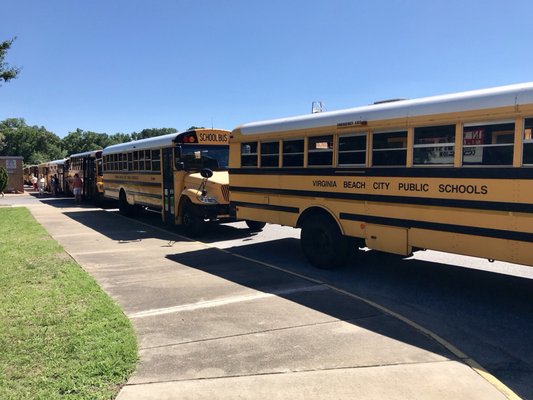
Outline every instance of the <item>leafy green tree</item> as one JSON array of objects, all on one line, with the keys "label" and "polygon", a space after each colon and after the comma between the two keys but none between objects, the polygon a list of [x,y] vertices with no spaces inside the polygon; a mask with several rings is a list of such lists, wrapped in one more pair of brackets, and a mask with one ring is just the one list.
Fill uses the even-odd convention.
[{"label": "leafy green tree", "polygon": [[176,133],[178,132],[178,130],[174,128],[153,128],[149,129],[143,129],[142,131],[138,132],[132,132],[131,135],[131,139],[134,140],[138,140],[152,137],[159,136],[167,134]]},{"label": "leafy green tree", "polygon": [[98,133],[90,131],[85,131],[78,128],[74,131],[65,136],[62,141],[63,147],[68,155],[89,151],[98,150],[104,147],[102,144],[108,136],[104,133]]},{"label": "leafy green tree", "polygon": [[4,167],[0,167],[0,192],[3,192],[7,186],[9,176],[8,175],[7,171]]},{"label": "leafy green tree", "polygon": [[205,129],[205,127],[193,126],[192,126],[187,129],[188,131],[192,130],[201,129]]},{"label": "leafy green tree", "polygon": [[91,131],[85,131],[79,128],[72,132],[63,138],[63,147],[68,155],[102,149],[108,146],[115,144],[126,142],[132,140],[128,134],[118,133],[110,136],[106,133],[99,133]]},{"label": "leafy green tree", "polygon": [[15,36],[13,39],[4,41],[5,42],[0,43],[0,82],[2,81],[7,82],[12,79],[16,78],[20,71],[20,68],[14,67],[10,67],[4,60],[7,52],[16,38]]},{"label": "leafy green tree", "polygon": [[28,126],[23,118],[11,118],[0,122],[0,136],[4,137],[0,152],[0,156],[14,155],[24,157],[25,164],[36,164],[52,160],[63,158],[65,154],[62,147],[61,139],[56,135],[43,127],[33,126]]},{"label": "leafy green tree", "polygon": [[109,136],[110,144],[108,145],[118,144],[128,142],[132,140],[130,135],[129,134],[121,133],[116,133],[114,134]]}]

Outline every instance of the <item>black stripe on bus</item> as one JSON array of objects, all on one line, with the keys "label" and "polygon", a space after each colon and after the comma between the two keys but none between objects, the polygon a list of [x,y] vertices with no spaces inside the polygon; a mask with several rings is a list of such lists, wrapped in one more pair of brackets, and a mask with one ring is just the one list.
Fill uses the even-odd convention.
[{"label": "black stripe on bus", "polygon": [[160,187],[162,184],[159,182],[151,182],[139,181],[127,180],[109,179],[105,179],[103,184],[108,183],[124,184],[133,185],[145,186],[156,187]]},{"label": "black stripe on bus", "polygon": [[233,202],[232,200],[231,205],[234,206],[240,206],[249,208],[262,209],[270,211],[278,211],[292,213],[299,213],[300,209],[295,207],[281,206],[271,205],[254,203],[242,202]]},{"label": "black stripe on bus", "polygon": [[427,178],[480,179],[533,179],[533,167],[523,167],[519,168],[503,167],[486,167],[482,168],[465,166],[460,168],[424,167],[399,167],[391,168],[387,167],[361,168],[354,167],[338,168],[316,168],[312,167],[304,168],[248,168],[230,169],[228,173],[235,175],[280,175],[317,176],[380,177],[388,177],[392,178],[399,177]]},{"label": "black stripe on bus", "polygon": [[160,200],[162,197],[161,195],[155,194],[151,194],[143,192],[134,191],[126,190],[127,194],[134,195],[151,198],[158,199]]},{"label": "black stripe on bus", "polygon": [[533,242],[533,233],[512,231],[477,227],[421,221],[382,217],[365,215],[361,215],[345,213],[340,213],[340,219],[354,221],[406,228],[416,228],[455,233],[503,239],[527,242]]},{"label": "black stripe on bus", "polygon": [[119,171],[121,170],[114,171],[108,170],[104,173],[111,176],[112,175],[150,175],[155,177],[159,177],[161,175],[160,171]]},{"label": "black stripe on bus", "polygon": [[498,211],[510,212],[533,213],[533,204],[468,200],[448,199],[416,197],[402,196],[342,193],[321,191],[309,191],[286,189],[278,189],[247,187],[240,187],[230,186],[230,192],[234,193],[238,192],[268,194],[273,195],[286,195],[306,197],[336,199],[344,200],[367,201],[386,203],[405,204],[444,207],[472,209]]},{"label": "black stripe on bus", "polygon": [[[161,199],[162,197],[161,195],[155,194],[151,194],[143,192],[141,192],[126,190],[127,193],[133,195],[137,195],[145,197],[153,198],[157,199]],[[119,190],[114,188],[104,188],[104,191],[107,192],[119,192]]]}]

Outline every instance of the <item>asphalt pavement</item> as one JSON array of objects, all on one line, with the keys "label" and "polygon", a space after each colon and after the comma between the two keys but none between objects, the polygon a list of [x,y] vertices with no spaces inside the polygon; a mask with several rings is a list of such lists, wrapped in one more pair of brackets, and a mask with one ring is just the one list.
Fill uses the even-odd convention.
[{"label": "asphalt pavement", "polygon": [[33,195],[7,195],[0,200],[0,206],[27,206],[37,220],[122,308],[133,324],[138,336],[140,359],[136,371],[118,395],[118,400],[157,399],[476,399],[484,400],[518,398],[489,375],[485,374],[448,344],[440,342],[424,329],[390,314],[384,309],[317,281],[294,275],[165,230],[120,216],[116,211],[75,204],[73,199],[38,198]]}]

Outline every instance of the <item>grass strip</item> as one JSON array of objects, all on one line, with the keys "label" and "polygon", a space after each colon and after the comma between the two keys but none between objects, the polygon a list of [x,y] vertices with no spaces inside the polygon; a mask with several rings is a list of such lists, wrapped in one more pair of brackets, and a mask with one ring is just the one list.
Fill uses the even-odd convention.
[{"label": "grass strip", "polygon": [[91,276],[87,274],[35,220],[26,208],[0,208],[0,399],[112,399],[134,370],[137,360],[137,347],[136,338],[130,322],[120,309],[100,288]]}]

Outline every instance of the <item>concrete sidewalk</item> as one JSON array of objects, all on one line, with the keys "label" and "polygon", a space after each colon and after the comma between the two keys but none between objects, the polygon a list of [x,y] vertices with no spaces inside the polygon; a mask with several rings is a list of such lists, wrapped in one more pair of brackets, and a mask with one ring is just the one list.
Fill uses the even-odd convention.
[{"label": "concrete sidewalk", "polygon": [[230,254],[98,208],[76,207],[70,199],[51,201],[47,204],[37,199],[19,195],[0,199],[0,205],[21,204],[29,207],[33,215],[81,266],[96,279],[104,290],[118,302],[135,327],[140,347],[140,361],[135,373],[119,394],[118,400],[149,399],[481,399],[506,399],[500,391],[435,341],[406,324],[365,303],[321,285]]}]

